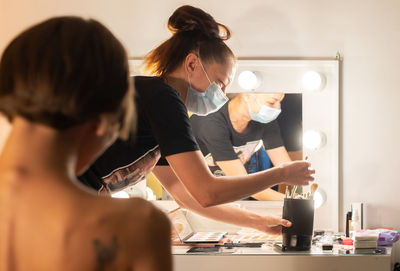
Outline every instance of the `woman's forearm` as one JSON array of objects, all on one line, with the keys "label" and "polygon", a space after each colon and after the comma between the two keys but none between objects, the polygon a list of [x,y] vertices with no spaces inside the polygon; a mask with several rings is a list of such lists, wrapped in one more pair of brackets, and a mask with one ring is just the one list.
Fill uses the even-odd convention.
[{"label": "woman's forearm", "polygon": [[175,194],[175,199],[180,206],[210,219],[211,219],[241,227],[251,228],[271,234],[279,234],[280,230],[279,225],[289,226],[286,221],[282,220],[280,217],[268,216],[264,216],[238,207],[233,204],[225,204],[204,208],[194,199],[187,193],[182,196],[180,192],[179,195]]},{"label": "woman's forearm", "polygon": [[215,177],[210,171],[201,153],[196,151],[167,156],[168,161],[176,175],[190,193],[203,207],[207,207],[242,199],[267,188],[273,185],[285,182],[289,184],[304,185],[313,180],[313,170],[308,169],[310,165],[308,162],[302,161],[288,163],[268,170],[244,176],[233,176]]},{"label": "woman's forearm", "polygon": [[[236,160],[224,161],[217,161],[216,163],[226,176],[244,176],[248,175],[246,169],[242,163],[239,159],[234,159]],[[284,197],[284,195],[283,194],[273,190],[270,188],[268,188],[264,190],[255,194],[251,195],[254,198],[258,200],[277,201],[282,201]]]},{"label": "woman's forearm", "polygon": [[259,230],[261,229],[260,224],[262,220],[262,216],[258,214],[238,207],[232,204],[225,204],[221,205],[215,206],[205,208],[199,205],[185,205],[187,209],[188,209],[198,214],[211,219],[238,226],[243,227],[253,228]]},{"label": "woman's forearm", "polygon": [[217,195],[219,198],[214,199],[211,205],[226,203],[232,201],[229,199],[235,198],[235,200],[239,200],[253,195],[258,192],[266,189],[270,187],[283,181],[282,177],[283,175],[283,168],[274,168],[264,171],[255,173],[242,176],[232,176],[216,177],[212,182],[210,190],[214,190],[219,191]]},{"label": "woman's forearm", "polygon": [[175,174],[170,167],[164,166],[158,166],[153,171],[154,174],[164,187],[172,196],[179,205],[184,208],[192,211],[198,214],[211,219],[243,227],[249,227],[262,230],[266,228],[267,225],[259,225],[264,223],[261,216],[257,214],[237,207],[232,204],[226,204],[205,208],[196,200],[193,197],[185,187],[177,178]]},{"label": "woman's forearm", "polygon": [[246,176],[233,176],[215,177],[210,171],[201,153],[199,152],[187,152],[166,157],[175,174],[194,198],[204,207],[207,207],[242,199],[267,188],[282,181],[283,170],[280,168],[275,168],[271,170],[257,173]]}]

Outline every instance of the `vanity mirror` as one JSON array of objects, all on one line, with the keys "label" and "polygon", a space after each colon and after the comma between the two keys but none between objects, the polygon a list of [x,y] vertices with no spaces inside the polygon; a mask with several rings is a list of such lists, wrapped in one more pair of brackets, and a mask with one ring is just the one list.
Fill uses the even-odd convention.
[{"label": "vanity mirror", "polygon": [[[339,195],[338,168],[338,124],[339,117],[338,113],[339,101],[339,60],[334,59],[328,60],[288,60],[238,59],[237,68],[234,80],[226,93],[285,93],[286,98],[297,97],[301,104],[300,112],[296,107],[297,114],[301,114],[301,134],[292,137],[302,141],[303,148],[301,153],[303,158],[308,157],[316,171],[315,177],[319,187],[315,200],[319,206],[315,211],[315,228],[338,230]],[[141,61],[133,58],[130,62],[132,75],[141,74]],[[307,186],[303,191],[310,191]],[[284,110],[285,102],[281,108]]]}]

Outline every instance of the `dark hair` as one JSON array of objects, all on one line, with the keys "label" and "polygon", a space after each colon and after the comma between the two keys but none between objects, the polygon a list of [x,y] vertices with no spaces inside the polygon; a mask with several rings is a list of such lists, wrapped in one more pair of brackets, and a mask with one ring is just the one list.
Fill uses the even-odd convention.
[{"label": "dark hair", "polygon": [[168,23],[168,29],[172,32],[173,36],[164,42],[148,54],[145,57],[146,70],[151,74],[164,77],[176,69],[185,59],[189,53],[194,53],[198,54],[202,61],[206,62],[217,61],[222,64],[226,63],[229,57],[234,57],[233,53],[225,43],[224,41],[229,39],[231,34],[229,29],[225,26],[216,22],[211,15],[198,8],[187,5],[178,8],[170,17]]},{"label": "dark hair", "polygon": [[78,17],[55,17],[47,20],[29,28],[15,38],[4,51],[0,64],[0,109],[10,119],[18,115],[31,121],[43,124],[61,130],[83,123],[103,113],[112,113],[125,110],[123,106],[124,99],[127,95],[129,87],[129,75],[126,52],[123,46],[107,28],[98,21],[91,19],[86,20]]}]

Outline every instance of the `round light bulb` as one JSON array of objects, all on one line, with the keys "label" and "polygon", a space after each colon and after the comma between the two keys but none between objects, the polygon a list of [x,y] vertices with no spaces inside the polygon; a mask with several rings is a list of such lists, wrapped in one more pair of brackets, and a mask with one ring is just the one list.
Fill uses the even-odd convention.
[{"label": "round light bulb", "polygon": [[322,206],[322,205],[325,201],[323,196],[319,190],[317,190],[314,194],[313,198],[314,200],[314,208],[316,209]]},{"label": "round light bulb", "polygon": [[146,190],[147,200],[156,200],[156,196],[153,191],[150,187],[146,187],[145,192]]},{"label": "round light bulb", "polygon": [[318,131],[314,130],[307,130],[303,135],[303,143],[304,147],[309,148],[307,149],[315,150],[320,148],[324,145],[326,140],[324,134]]},{"label": "round light bulb", "polygon": [[323,78],[320,73],[319,73],[315,71],[309,71],[305,73],[302,78],[302,85],[305,90],[311,91],[315,91],[321,89],[323,81]]},{"label": "round light bulb", "polygon": [[245,70],[240,73],[238,77],[238,82],[239,84],[243,89],[250,90],[257,88],[259,86],[260,82],[258,77],[257,74],[251,71]]},{"label": "round light bulb", "polygon": [[129,194],[127,192],[123,191],[118,191],[120,192],[113,193],[111,196],[114,198],[130,198]]}]

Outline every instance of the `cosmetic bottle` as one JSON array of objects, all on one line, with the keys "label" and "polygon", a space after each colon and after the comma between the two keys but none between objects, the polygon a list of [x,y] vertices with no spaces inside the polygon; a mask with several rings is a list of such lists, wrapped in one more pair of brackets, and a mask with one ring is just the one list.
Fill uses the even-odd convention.
[{"label": "cosmetic bottle", "polygon": [[351,212],[347,212],[346,217],[346,237],[350,237],[351,228],[352,216],[352,212],[350,211]]},{"label": "cosmetic bottle", "polygon": [[357,230],[361,230],[361,223],[360,218],[359,211],[358,209],[354,209],[352,213],[351,231],[351,237],[353,238]]}]

